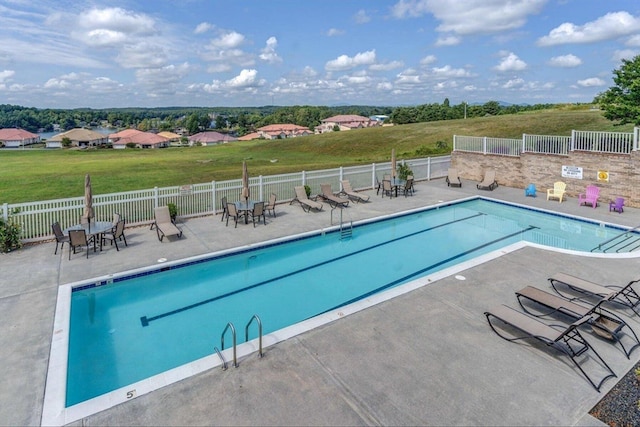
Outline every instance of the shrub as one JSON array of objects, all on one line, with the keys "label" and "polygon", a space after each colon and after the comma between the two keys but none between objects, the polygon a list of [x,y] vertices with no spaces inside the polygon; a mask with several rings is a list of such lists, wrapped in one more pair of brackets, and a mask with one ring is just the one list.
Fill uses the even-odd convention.
[{"label": "shrub", "polygon": [[167,206],[168,207],[171,219],[175,222],[175,220],[177,216],[178,208],[177,210],[177,205],[173,203],[168,203]]},{"label": "shrub", "polygon": [[10,220],[6,221],[0,217],[0,251],[5,253],[19,248],[23,245],[20,239],[21,233],[21,229],[20,225],[15,223]]},{"label": "shrub", "polygon": [[306,185],[304,185],[304,188],[308,198],[311,194],[311,190],[310,186]]},{"label": "shrub", "polygon": [[406,164],[399,164],[398,167],[398,177],[403,180],[406,180],[408,176],[413,175],[413,172],[410,167]]}]

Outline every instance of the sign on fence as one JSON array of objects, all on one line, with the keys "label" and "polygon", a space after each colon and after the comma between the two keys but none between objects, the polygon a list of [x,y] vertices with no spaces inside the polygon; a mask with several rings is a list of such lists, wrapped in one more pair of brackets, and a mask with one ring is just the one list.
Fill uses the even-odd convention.
[{"label": "sign on fence", "polygon": [[193,190],[192,185],[181,185],[179,189],[181,197],[182,196],[186,196],[191,195],[193,194]]},{"label": "sign on fence", "polygon": [[562,168],[562,177],[568,178],[579,179],[583,179],[583,169],[580,167],[563,165]]}]

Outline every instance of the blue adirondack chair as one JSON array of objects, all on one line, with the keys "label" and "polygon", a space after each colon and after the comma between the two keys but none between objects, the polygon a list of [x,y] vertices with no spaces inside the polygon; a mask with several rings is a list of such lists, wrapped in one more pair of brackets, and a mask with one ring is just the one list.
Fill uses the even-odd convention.
[{"label": "blue adirondack chair", "polygon": [[526,189],[525,187],[525,196],[537,197],[535,184],[531,183],[531,185],[530,183]]}]

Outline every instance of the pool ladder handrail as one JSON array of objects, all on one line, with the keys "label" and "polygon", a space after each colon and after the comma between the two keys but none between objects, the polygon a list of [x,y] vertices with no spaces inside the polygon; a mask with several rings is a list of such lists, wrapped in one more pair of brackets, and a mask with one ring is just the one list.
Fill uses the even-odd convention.
[{"label": "pool ladder handrail", "polygon": [[[353,220],[349,218],[348,224],[348,228],[346,227],[346,223],[343,219],[343,215],[344,209],[340,209],[340,215],[339,230],[340,240],[343,240],[352,237],[353,231]],[[333,210],[331,216],[331,223],[333,226]]]},{"label": "pool ladder handrail", "polygon": [[237,353],[236,336],[236,332],[235,328],[231,322],[228,322],[226,326],[221,335],[221,347],[223,351],[225,348],[224,339],[226,332],[230,329],[232,333],[233,345],[233,366],[237,368],[238,367],[237,360]]},{"label": "pool ladder handrail", "polygon": [[[593,252],[597,250],[602,250],[603,254],[608,250],[612,249],[622,243],[623,243],[631,238],[628,234],[640,230],[640,224],[639,226],[634,227],[619,234],[599,244],[590,251]],[[627,237],[619,243],[614,244],[609,247],[602,249],[603,246],[627,235]],[[640,238],[636,238],[631,242],[617,249],[616,252],[618,252],[628,246],[640,240]],[[635,246],[631,251],[636,250],[639,246]]]},{"label": "pool ladder handrail", "polygon": [[263,334],[262,323],[259,317],[255,313],[247,324],[245,328],[245,342],[248,342],[249,338],[249,328],[255,319],[258,326],[258,330],[259,346],[258,355],[261,359],[263,356]]}]

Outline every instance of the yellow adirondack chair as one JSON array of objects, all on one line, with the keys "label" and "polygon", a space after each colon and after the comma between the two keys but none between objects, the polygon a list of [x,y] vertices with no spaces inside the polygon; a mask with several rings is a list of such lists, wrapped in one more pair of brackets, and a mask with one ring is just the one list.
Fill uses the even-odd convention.
[{"label": "yellow adirondack chair", "polygon": [[552,189],[548,189],[547,192],[547,201],[551,198],[555,198],[559,200],[559,203],[561,203],[566,189],[566,183],[559,181],[554,183],[554,188]]}]

